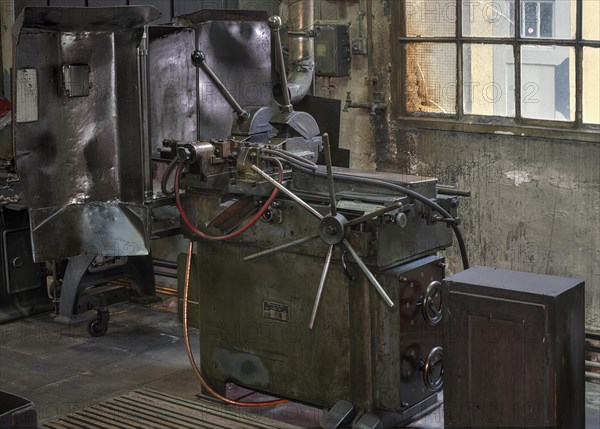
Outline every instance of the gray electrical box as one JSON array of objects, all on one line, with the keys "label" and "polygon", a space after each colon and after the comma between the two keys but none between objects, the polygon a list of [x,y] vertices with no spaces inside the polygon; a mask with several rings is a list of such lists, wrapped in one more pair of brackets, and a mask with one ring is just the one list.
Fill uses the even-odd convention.
[{"label": "gray electrical box", "polygon": [[316,75],[326,77],[341,77],[350,75],[351,55],[349,32],[348,25],[319,25],[320,30],[319,34],[315,39],[315,53]]},{"label": "gray electrical box", "polygon": [[442,293],[444,328],[444,411],[446,428],[518,427],[585,428],[584,336],[584,284],[582,280],[480,267],[474,267],[445,279]]}]

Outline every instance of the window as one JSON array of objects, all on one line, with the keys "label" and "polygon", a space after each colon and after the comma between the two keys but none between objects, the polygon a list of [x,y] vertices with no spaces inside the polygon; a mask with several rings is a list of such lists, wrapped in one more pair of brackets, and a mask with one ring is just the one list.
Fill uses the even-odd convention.
[{"label": "window", "polygon": [[397,100],[400,106],[399,113],[402,117],[426,117],[480,124],[494,122],[510,125],[527,125],[557,128],[597,129],[600,124],[600,32],[599,28],[600,0],[402,0],[397,2],[396,16],[399,22],[397,56],[399,63]]}]

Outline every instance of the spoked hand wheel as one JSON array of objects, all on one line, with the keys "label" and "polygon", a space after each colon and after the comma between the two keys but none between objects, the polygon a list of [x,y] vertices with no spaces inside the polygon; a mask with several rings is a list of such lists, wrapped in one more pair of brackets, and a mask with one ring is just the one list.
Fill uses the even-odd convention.
[{"label": "spoked hand wheel", "polygon": [[250,260],[277,252],[319,238],[329,247],[327,252],[308,328],[313,329],[322,295],[326,281],[335,246],[340,245],[346,248],[371,284],[389,307],[393,308],[394,304],[372,273],[361,259],[353,247],[345,237],[349,228],[377,217],[401,207],[402,203],[396,203],[349,221],[345,216],[337,211],[337,206],[331,159],[329,139],[327,134],[323,134],[323,139],[329,189],[330,203],[330,213],[324,216],[284,186],[273,179],[265,172],[253,165],[252,169],[303,208],[317,218],[320,222],[318,235],[303,238],[248,256],[244,260]]}]

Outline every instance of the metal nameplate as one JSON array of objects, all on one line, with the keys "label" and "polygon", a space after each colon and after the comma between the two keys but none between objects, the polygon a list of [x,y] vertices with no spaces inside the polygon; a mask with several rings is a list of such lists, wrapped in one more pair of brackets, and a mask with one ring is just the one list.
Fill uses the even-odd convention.
[{"label": "metal nameplate", "polygon": [[267,301],[263,301],[263,317],[266,318],[280,321],[289,322],[289,305],[277,303]]}]

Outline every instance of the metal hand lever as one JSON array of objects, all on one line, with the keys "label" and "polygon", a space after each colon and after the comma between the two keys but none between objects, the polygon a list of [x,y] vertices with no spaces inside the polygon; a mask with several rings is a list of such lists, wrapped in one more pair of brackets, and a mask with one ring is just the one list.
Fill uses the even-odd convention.
[{"label": "metal hand lever", "polygon": [[294,201],[316,217],[321,220],[325,217],[289,190],[284,186],[272,178],[266,173],[259,168],[252,164],[251,168],[260,175],[266,180],[276,187]]},{"label": "metal hand lever", "polygon": [[313,235],[315,236],[306,237],[293,241],[289,243],[283,244],[264,251],[249,255],[244,258],[244,261],[250,261],[256,259],[260,257],[269,255],[292,247],[298,245],[300,245],[313,240],[320,237],[317,235]]},{"label": "metal hand lever", "polygon": [[309,329],[313,329],[321,299],[325,284],[327,276],[333,253],[335,247],[334,245],[330,245],[326,256],[324,265],[318,288],[310,320],[309,325]]},{"label": "metal hand lever", "polygon": [[402,207],[402,203],[398,202],[391,205],[372,212],[350,221],[346,223],[346,227],[349,227],[365,222],[382,215],[399,208]]},{"label": "metal hand lever", "polygon": [[236,113],[238,116],[239,121],[245,121],[251,116],[236,100],[223,83],[216,75],[206,62],[205,54],[201,51],[195,49],[191,56],[192,61],[196,67],[200,67],[216,86],[221,93]]},{"label": "metal hand lever", "polygon": [[292,112],[293,108],[288,88],[287,73],[285,69],[285,63],[283,53],[280,30],[283,22],[279,16],[272,16],[268,20],[275,46],[277,65],[279,69],[280,81],[283,99],[283,104],[282,108],[283,112],[288,113]]},{"label": "metal hand lever", "polygon": [[390,308],[394,308],[394,304],[393,302],[368,268],[360,258],[354,249],[348,241],[344,238],[343,243],[365,275],[370,282],[375,288],[379,295],[383,298],[386,303]]},{"label": "metal hand lever", "polygon": [[337,213],[337,204],[336,200],[334,180],[333,178],[332,163],[329,137],[327,133],[323,134],[324,153],[326,164],[328,182],[331,208],[331,215],[336,217]]}]

